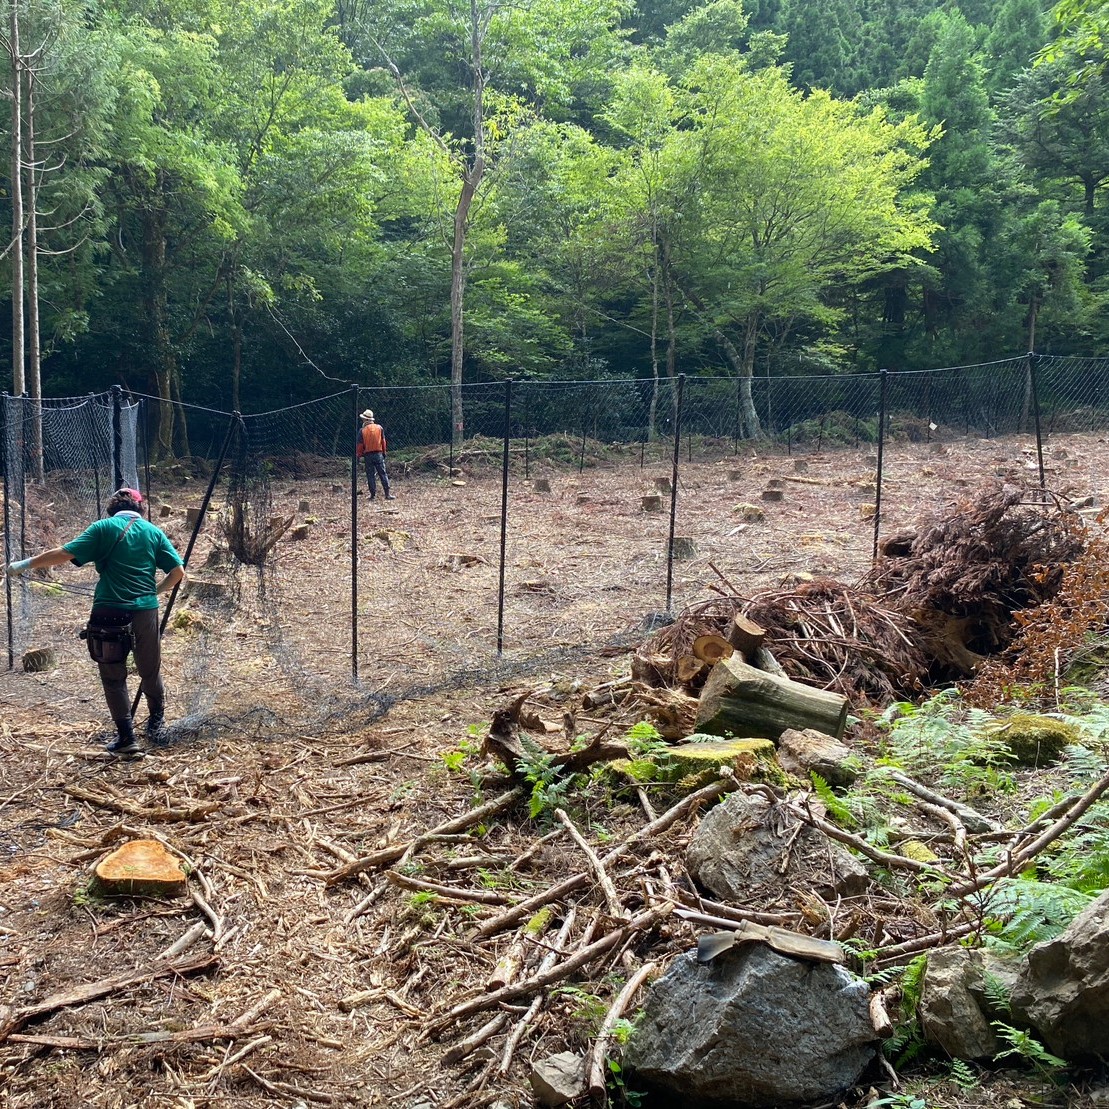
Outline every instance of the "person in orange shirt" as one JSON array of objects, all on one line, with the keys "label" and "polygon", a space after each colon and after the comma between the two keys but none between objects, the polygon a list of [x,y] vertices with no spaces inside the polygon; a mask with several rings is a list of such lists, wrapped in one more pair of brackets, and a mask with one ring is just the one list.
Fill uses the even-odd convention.
[{"label": "person in orange shirt", "polygon": [[390,484],[385,465],[387,446],[383,428],[375,420],[373,410],[367,409],[359,415],[362,425],[356,445],[356,456],[365,460],[365,466],[371,500],[376,498],[378,477],[379,476],[386,500],[396,499],[390,490]]}]

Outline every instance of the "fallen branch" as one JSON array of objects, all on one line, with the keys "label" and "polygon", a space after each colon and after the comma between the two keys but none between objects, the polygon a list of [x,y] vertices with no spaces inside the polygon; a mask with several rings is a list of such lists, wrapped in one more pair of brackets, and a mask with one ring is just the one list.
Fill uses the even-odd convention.
[{"label": "fallen branch", "polygon": [[615,919],[626,919],[627,914],[622,906],[611,879],[602,862],[581,834],[563,809],[556,808],[555,817],[564,825],[578,847],[586,857],[596,877],[605,898],[611,916]]},{"label": "fallen branch", "polygon": [[[96,1038],[35,1034],[13,1033],[6,1037],[8,1042],[55,1048],[63,1050],[93,1050],[98,1051],[117,1046],[145,1046],[155,1044],[208,1042],[220,1040],[233,1040],[243,1035],[245,1030],[227,1026],[211,1025],[176,1031],[162,1030]],[[261,1040],[270,1040],[265,1035]]]},{"label": "fallen branch", "polygon": [[1010,855],[1006,862],[967,881],[953,885],[945,891],[945,896],[967,897],[1000,878],[1007,877],[1024,869],[1028,863],[1077,822],[1109,788],[1109,772],[1092,786],[1066,813],[1029,844]]},{"label": "fallen branch", "polygon": [[899,771],[894,770],[888,773],[889,778],[920,799],[955,814],[968,830],[974,833],[998,832],[1003,830],[1003,826],[989,819],[971,807],[943,796],[922,785]]},{"label": "fallen branch", "polygon": [[166,976],[180,976],[202,972],[219,964],[219,959],[213,955],[203,955],[187,961],[167,964],[139,973],[103,979],[52,994],[41,1001],[14,1011],[4,1025],[0,1027],[0,1043],[31,1021],[60,1009],[81,1004]]},{"label": "fallen branch", "polygon": [[412,853],[424,842],[435,836],[463,831],[513,806],[523,795],[523,789],[518,787],[489,801],[482,805],[435,827],[408,843],[396,844],[350,862],[330,872],[326,878],[326,884],[330,885],[360,873],[391,864]]},{"label": "fallen branch", "polygon": [[[501,1075],[507,1074],[515,1051],[526,1030],[538,1013],[544,999],[542,994],[533,999],[529,1007],[507,1038],[503,1049],[499,1068]],[[553,967],[562,953],[572,931],[576,917],[576,909],[572,906],[567,912],[561,928],[555,939],[554,943],[539,964],[538,973],[543,973]]]},{"label": "fallen branch", "polygon": [[126,798],[118,798],[92,791],[76,785],[68,784],[64,788],[64,792],[71,797],[109,810],[126,814],[151,823],[192,822],[203,820],[222,806],[220,801],[205,802],[182,808],[156,807],[152,808],[143,806]]}]

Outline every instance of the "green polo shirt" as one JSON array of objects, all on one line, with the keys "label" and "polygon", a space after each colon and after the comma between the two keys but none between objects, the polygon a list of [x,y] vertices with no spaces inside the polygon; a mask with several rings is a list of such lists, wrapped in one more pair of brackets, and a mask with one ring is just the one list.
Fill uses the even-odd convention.
[{"label": "green polo shirt", "polygon": [[93,561],[99,577],[93,599],[94,607],[104,606],[132,610],[156,609],[159,605],[156,591],[156,570],[166,573],[183,563],[181,558],[162,530],[132,511],[121,511],[109,518],[94,521],[82,534],[62,546],[79,567]]}]

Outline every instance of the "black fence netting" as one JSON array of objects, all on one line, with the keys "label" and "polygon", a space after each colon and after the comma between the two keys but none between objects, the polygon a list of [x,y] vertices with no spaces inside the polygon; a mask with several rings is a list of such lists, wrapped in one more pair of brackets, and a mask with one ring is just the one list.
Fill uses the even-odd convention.
[{"label": "black fence netting", "polygon": [[[748,593],[798,567],[846,576],[866,570],[879,537],[960,496],[976,474],[1085,491],[1100,490],[1105,465],[1095,447],[1109,427],[1109,359],[1027,356],[976,366],[818,377],[676,378],[558,382],[525,381],[413,387],[353,387],[315,401],[259,414],[228,413],[120,392],[41,401],[2,397],[4,562],[67,542],[99,515],[118,484],[142,489],[150,516],[188,559],[189,581],[168,607],[163,641],[178,717],[197,731],[214,722],[259,733],[293,726],[301,733],[373,718],[392,698],[547,667],[567,655],[633,639],[716,586]],[[17,668],[34,648],[52,648],[69,696],[96,707],[100,688],[76,634],[86,615],[96,574],[85,568],[4,581],[8,668]],[[388,490],[354,450],[368,410],[385,435]]]}]

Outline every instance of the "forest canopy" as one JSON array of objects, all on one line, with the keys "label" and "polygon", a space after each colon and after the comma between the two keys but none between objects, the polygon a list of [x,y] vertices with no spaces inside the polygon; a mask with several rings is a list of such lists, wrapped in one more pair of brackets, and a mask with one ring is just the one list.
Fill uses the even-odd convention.
[{"label": "forest canopy", "polygon": [[[478,0],[460,7],[447,0],[34,0],[5,7],[6,178],[0,204],[12,233],[0,276],[7,308],[1,350],[15,394],[69,396],[116,384],[151,395],[252,412],[358,385],[659,376],[841,373],[976,363],[1022,353],[1103,354],[1106,293],[1104,187],[1109,171],[1105,20],[1099,6],[1067,0],[1055,10],[1040,0],[706,0]],[[188,449],[163,425],[160,452]],[[745,433],[758,433],[755,407],[747,406]]]}]

